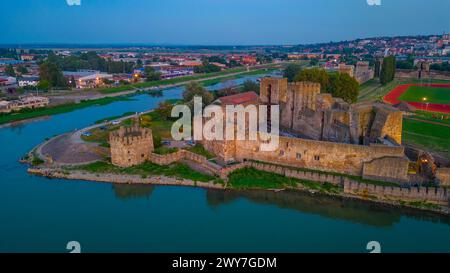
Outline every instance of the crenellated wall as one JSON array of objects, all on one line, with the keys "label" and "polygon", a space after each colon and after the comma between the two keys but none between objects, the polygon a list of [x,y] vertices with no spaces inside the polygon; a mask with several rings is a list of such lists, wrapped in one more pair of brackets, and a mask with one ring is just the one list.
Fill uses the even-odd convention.
[{"label": "crenellated wall", "polygon": [[369,162],[365,162],[363,166],[363,178],[366,179],[380,180],[392,182],[401,182],[405,183],[409,182],[408,172],[409,160],[405,157],[401,158],[397,157],[381,157],[373,160]]},{"label": "crenellated wall", "polygon": [[122,127],[118,130],[110,133],[109,143],[110,143],[111,158],[112,164],[122,167],[128,167],[141,164],[146,161],[149,156],[154,150],[152,133],[151,129],[135,127],[129,128]]},{"label": "crenellated wall", "polygon": [[450,185],[450,168],[438,168],[436,171],[436,179],[440,184],[441,186],[445,186],[449,187]]},{"label": "crenellated wall", "polygon": [[418,188],[405,188],[397,187],[381,186],[369,184],[365,184],[356,182],[349,179],[344,179],[344,193],[370,196],[371,195],[391,199],[398,200],[425,201],[448,205],[450,197],[448,191],[444,188],[428,188],[424,187]]},{"label": "crenellated wall", "polygon": [[362,176],[364,163],[372,161],[375,159],[385,157],[396,157],[400,159],[404,158],[404,148],[400,146],[392,147],[384,145],[371,145],[369,146],[310,140],[298,138],[280,137],[280,141],[277,150],[268,152],[259,150],[260,144],[258,141],[236,141],[236,160],[241,161],[248,159],[272,163],[289,166],[330,172],[334,172]]}]

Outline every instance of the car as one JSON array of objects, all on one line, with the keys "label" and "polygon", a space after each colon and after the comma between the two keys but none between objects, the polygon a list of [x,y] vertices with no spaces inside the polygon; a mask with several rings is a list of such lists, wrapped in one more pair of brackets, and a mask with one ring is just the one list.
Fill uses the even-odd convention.
[{"label": "car", "polygon": [[117,125],[121,123],[120,121],[116,120],[112,121],[111,122],[112,125]]},{"label": "car", "polygon": [[108,129],[107,128],[106,126],[102,126],[100,127],[99,128],[99,129],[104,131]]},{"label": "car", "polygon": [[83,135],[82,136],[88,137],[92,136],[92,133],[90,132],[85,132],[81,134]]},{"label": "car", "polygon": [[186,142],[188,143],[187,144],[191,146],[195,146],[196,145],[195,141],[191,140]]},{"label": "car", "polygon": [[162,141],[162,144],[165,145],[170,145],[171,143],[172,142],[165,140],[167,141]]}]

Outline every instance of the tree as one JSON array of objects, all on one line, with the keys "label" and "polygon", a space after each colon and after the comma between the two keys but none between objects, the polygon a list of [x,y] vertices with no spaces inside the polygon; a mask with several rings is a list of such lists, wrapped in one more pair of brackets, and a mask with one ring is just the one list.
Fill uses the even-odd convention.
[{"label": "tree", "polygon": [[359,93],[359,84],[356,79],[352,77],[346,73],[341,73],[337,72],[339,73],[334,73],[329,76],[328,92],[332,94],[333,97],[341,98],[345,101],[349,103],[356,103]]},{"label": "tree", "polygon": [[153,67],[149,66],[146,66],[144,70],[144,73],[146,77],[146,81],[156,81],[161,79],[161,74],[160,72],[156,72]]},{"label": "tree", "polygon": [[19,65],[17,68],[17,69],[20,74],[26,74],[28,73],[28,69],[24,66],[23,65]]},{"label": "tree", "polygon": [[294,81],[294,78],[298,75],[302,68],[301,65],[297,64],[291,64],[287,65],[284,71],[284,72],[283,76],[288,79],[289,83],[290,82]]},{"label": "tree", "polygon": [[246,80],[243,84],[242,88],[242,92],[254,91],[258,93],[260,92],[260,85],[250,80]]},{"label": "tree", "polygon": [[158,106],[154,111],[156,115],[159,119],[160,118],[164,120],[167,120],[171,118],[171,113],[173,106],[171,103],[167,102],[160,102]]},{"label": "tree", "polygon": [[321,91],[322,93],[327,92],[327,90],[329,83],[329,79],[330,81],[329,75],[324,69],[318,68],[312,68],[310,69],[305,69],[301,71],[295,76],[294,81],[304,81],[309,82],[320,83],[321,85]]},{"label": "tree", "polygon": [[67,87],[68,83],[66,78],[63,75],[61,70],[57,65],[56,63],[51,62],[47,60],[40,65],[39,70],[40,79],[41,81],[46,80],[50,84],[50,88],[53,87]]},{"label": "tree", "polygon": [[319,60],[315,58],[312,58],[309,63],[311,67],[312,66],[317,66],[319,64]]},{"label": "tree", "polygon": [[188,83],[182,95],[183,97],[184,102],[191,104],[192,107],[193,105],[193,98],[197,96],[202,98],[203,106],[203,107],[210,104],[213,100],[214,99],[213,95],[197,82],[192,82]]},{"label": "tree", "polygon": [[12,65],[7,65],[5,69],[5,72],[8,76],[15,77],[16,75],[15,71]]},{"label": "tree", "polygon": [[37,89],[40,90],[48,90],[50,89],[50,85],[49,81],[45,80],[40,80],[38,84],[37,85]]},{"label": "tree", "polygon": [[377,59],[375,63],[374,76],[376,78],[380,77],[381,67],[381,60]]},{"label": "tree", "polygon": [[380,77],[380,81],[383,85],[384,84],[391,82],[394,79],[396,70],[396,60],[394,56],[389,56],[384,58],[383,63],[381,67]]},{"label": "tree", "polygon": [[236,83],[232,80],[230,80],[223,83],[223,88],[217,91],[215,97],[228,96],[233,95],[239,93],[239,89],[238,91],[236,87],[235,89]]},{"label": "tree", "polygon": [[431,70],[444,71],[450,71],[450,63],[448,62],[444,62],[440,64],[438,63],[432,64],[430,67]]},{"label": "tree", "polygon": [[217,72],[221,71],[221,68],[218,66],[211,64],[210,65],[207,61],[201,66],[197,66],[194,68],[194,72],[197,73],[210,73]]}]

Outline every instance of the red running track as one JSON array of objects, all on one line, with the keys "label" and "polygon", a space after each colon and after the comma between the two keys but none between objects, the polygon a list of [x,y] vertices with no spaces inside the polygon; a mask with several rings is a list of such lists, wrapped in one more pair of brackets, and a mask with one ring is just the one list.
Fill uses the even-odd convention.
[{"label": "red running track", "polygon": [[[439,88],[450,88],[450,84],[405,84],[403,85],[399,85],[388,94],[384,97],[384,101],[393,105],[397,104],[401,102],[398,98],[405,92],[406,92],[409,87],[414,86],[432,87]],[[438,104],[428,103],[414,102],[407,102],[408,104],[413,106],[418,109],[427,111],[445,113],[450,113],[450,105],[444,104]]]}]

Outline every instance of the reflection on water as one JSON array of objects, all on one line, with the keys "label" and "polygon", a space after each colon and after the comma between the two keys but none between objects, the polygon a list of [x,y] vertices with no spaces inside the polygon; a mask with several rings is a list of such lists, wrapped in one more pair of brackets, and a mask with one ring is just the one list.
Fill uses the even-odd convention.
[{"label": "reflection on water", "polygon": [[163,97],[163,91],[161,90],[153,90],[146,93],[151,97],[157,98],[158,97]]},{"label": "reflection on water", "polygon": [[317,194],[312,194],[307,192],[291,191],[276,192],[259,190],[243,191],[239,191],[207,190],[207,203],[212,207],[228,204],[240,198],[244,198],[258,204],[274,205],[280,208],[296,210],[305,213],[318,215],[329,218],[343,220],[355,223],[364,224],[379,227],[390,227],[399,222],[402,216],[407,216],[415,219],[443,223],[450,225],[450,218],[442,215],[410,209],[406,209],[359,200],[337,197],[333,197]]},{"label": "reflection on water", "polygon": [[149,199],[154,189],[154,185],[132,184],[113,184],[112,187],[116,197],[123,200],[129,199],[140,198],[144,198]]}]

